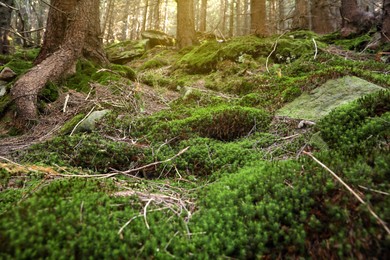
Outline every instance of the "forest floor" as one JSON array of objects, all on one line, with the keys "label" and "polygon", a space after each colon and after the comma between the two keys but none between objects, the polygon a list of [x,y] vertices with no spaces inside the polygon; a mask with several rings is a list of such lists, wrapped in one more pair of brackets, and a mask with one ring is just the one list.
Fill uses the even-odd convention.
[{"label": "forest floor", "polygon": [[[390,239],[388,224],[390,220],[390,142],[390,67],[384,58],[364,49],[369,40],[368,35],[342,41],[335,35],[318,36],[310,32],[296,32],[268,38],[250,36],[234,38],[222,43],[207,41],[198,46],[179,51],[169,47],[158,46],[121,65],[112,64],[104,69],[84,59],[77,63],[77,74],[57,84],[49,84],[39,95],[40,121],[23,135],[11,127],[14,109],[7,96],[0,97],[0,258],[130,258],[187,259],[230,258],[234,259],[302,257],[323,258],[387,258]],[[275,115],[278,110],[304,93],[311,93],[329,80],[355,76],[384,88],[337,108],[328,115],[313,122],[302,122],[302,118],[292,118]],[[37,50],[20,50],[12,56],[1,57],[0,62],[21,74],[30,67]],[[127,55],[125,43],[116,43],[107,48],[109,56]],[[94,113],[109,110],[108,114],[87,127],[81,127]]]}]

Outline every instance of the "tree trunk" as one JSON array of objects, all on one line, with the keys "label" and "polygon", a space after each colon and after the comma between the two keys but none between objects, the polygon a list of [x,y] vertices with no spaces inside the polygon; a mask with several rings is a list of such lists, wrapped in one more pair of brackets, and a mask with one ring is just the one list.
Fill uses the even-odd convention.
[{"label": "tree trunk", "polygon": [[194,7],[193,0],[177,0],[177,34],[178,48],[182,48],[193,45],[199,43],[196,37],[195,26],[195,20]]},{"label": "tree trunk", "polygon": [[334,22],[336,20],[335,17],[332,17],[332,8],[331,4],[329,0],[314,0],[316,1],[312,1],[311,8],[311,19],[312,19],[311,23],[312,25],[311,30],[319,34],[323,34],[330,33],[336,30],[337,23],[336,26]]},{"label": "tree trunk", "polygon": [[341,37],[348,37],[354,35],[360,34],[367,31],[371,29],[375,22],[375,18],[371,13],[363,11],[358,5],[357,0],[341,0],[341,7],[340,11],[342,18],[342,22]]},{"label": "tree trunk", "polygon": [[199,30],[202,32],[206,32],[206,28],[207,14],[207,0],[201,0],[200,15],[200,23]]},{"label": "tree trunk", "polygon": [[233,37],[234,35],[234,20],[235,10],[234,6],[235,8],[234,2],[236,1],[232,0],[231,0],[230,7],[229,24],[229,37]]},{"label": "tree trunk", "polygon": [[[48,29],[53,30],[65,30],[64,36],[57,42],[59,46],[54,46],[48,43],[50,38],[45,39],[46,43],[55,51],[44,59],[24,75],[17,80],[11,91],[11,96],[16,105],[17,111],[17,115],[16,126],[22,129],[28,128],[31,122],[36,121],[38,117],[36,106],[38,92],[50,81],[57,81],[67,74],[74,66],[78,58],[83,54],[90,58],[92,57],[96,59],[106,61],[102,51],[102,44],[99,37],[100,33],[99,12],[99,0],[68,0],[63,2],[75,4],[65,17],[67,22],[65,26],[61,23],[53,24],[53,21],[59,22],[64,20],[58,20],[58,12],[63,13],[58,10],[51,10],[50,14],[56,18],[52,17],[48,17]],[[56,33],[47,31],[48,36],[53,35]],[[61,2],[61,0],[50,1],[58,6],[56,1]]]},{"label": "tree trunk", "polygon": [[301,29],[305,30],[309,29],[309,21],[308,0],[297,0],[295,6],[294,15],[293,13],[292,29],[296,30]]},{"label": "tree trunk", "polygon": [[142,24],[141,32],[144,32],[146,30],[147,26],[148,11],[149,7],[148,9],[149,5],[149,0],[146,0],[144,10]]},{"label": "tree trunk", "polygon": [[9,54],[10,50],[9,46],[8,33],[10,28],[11,20],[12,7],[14,6],[14,1],[12,0],[4,0],[1,2],[5,5],[0,5],[0,54]]},{"label": "tree trunk", "polygon": [[264,0],[251,0],[251,33],[256,35],[263,36],[267,35],[266,18],[266,1]]},{"label": "tree trunk", "polygon": [[38,64],[51,55],[63,44],[67,25],[68,25],[68,19],[76,4],[77,0],[69,0],[65,1],[57,0],[51,0],[51,6],[52,6],[49,10],[47,21],[46,32],[44,36],[43,46],[40,51],[35,61],[35,64]]},{"label": "tree trunk", "polygon": [[382,32],[382,42],[387,43],[385,42],[390,42],[390,0],[383,0],[383,7]]}]

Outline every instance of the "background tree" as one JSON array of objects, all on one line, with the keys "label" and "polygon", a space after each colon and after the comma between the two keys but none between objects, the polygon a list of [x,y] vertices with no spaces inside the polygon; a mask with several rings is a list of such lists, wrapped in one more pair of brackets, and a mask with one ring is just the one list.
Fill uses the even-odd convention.
[{"label": "background tree", "polygon": [[207,0],[201,0],[200,13],[199,31],[204,32],[206,31],[207,12]]},{"label": "background tree", "polygon": [[267,35],[266,14],[266,1],[264,0],[251,0],[251,6],[250,4],[251,12],[251,20],[250,33],[263,36]]},{"label": "background tree", "polygon": [[383,0],[383,7],[382,32],[381,30],[382,36],[382,42],[390,42],[390,0]]},{"label": "background tree", "polygon": [[11,15],[13,8],[14,4],[14,0],[2,0],[0,3],[0,54],[9,54],[10,50],[9,47],[9,43],[8,36],[10,28],[11,20]]},{"label": "background tree", "polygon": [[181,48],[193,45],[198,43],[195,30],[195,23],[194,4],[193,0],[177,0],[177,39],[178,47]]},{"label": "background tree", "polygon": [[375,21],[374,15],[369,12],[363,11],[361,7],[359,7],[357,0],[341,0],[341,6],[340,11],[342,22],[341,34],[344,38],[352,35],[359,34],[370,29],[373,25]]},{"label": "background tree", "polygon": [[[48,24],[47,38],[42,50],[45,54],[40,55],[40,63],[18,79],[11,90],[11,96],[16,105],[17,111],[17,118],[16,123],[19,128],[28,128],[31,121],[35,121],[38,116],[36,107],[38,92],[50,81],[55,82],[74,70],[77,59],[83,55],[88,58],[92,58],[97,61],[106,62],[106,59],[102,50],[102,43],[100,37],[99,8],[99,0],[51,0],[52,7],[49,13]],[[59,39],[50,38],[57,34],[52,30],[62,32],[64,36]],[[51,44],[53,40],[57,44]],[[57,7],[65,8],[63,10]],[[61,23],[65,21],[65,25]]]}]

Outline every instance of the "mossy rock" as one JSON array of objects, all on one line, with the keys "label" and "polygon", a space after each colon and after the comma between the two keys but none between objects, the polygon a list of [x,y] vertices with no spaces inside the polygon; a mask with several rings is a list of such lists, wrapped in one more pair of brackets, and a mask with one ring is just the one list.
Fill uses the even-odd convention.
[{"label": "mossy rock", "polygon": [[61,128],[60,130],[60,134],[65,135],[71,133],[74,128],[85,116],[84,112],[75,116],[71,119],[66,122]]},{"label": "mossy rock", "polygon": [[138,41],[128,40],[129,41],[125,41],[118,43],[112,44],[107,47],[106,48],[107,55],[110,62],[118,64],[125,64],[133,60],[138,57],[140,57],[145,53],[148,40],[142,40]]},{"label": "mossy rock", "polygon": [[382,90],[383,88],[371,83],[356,77],[347,76],[334,80],[330,80],[320,87],[318,87],[309,93],[304,93],[299,97],[279,110],[275,113],[280,116],[285,116],[316,121],[328,114],[337,107],[357,99],[364,95]]},{"label": "mossy rock", "polygon": [[147,47],[149,49],[159,45],[168,46],[173,46],[175,43],[175,39],[172,37],[163,32],[156,30],[148,30],[141,33],[142,38],[148,40]]},{"label": "mossy rock", "polygon": [[[186,54],[177,62],[177,66],[186,68],[192,73],[205,73],[216,69],[218,63],[227,60],[242,63],[244,55],[248,61],[251,56],[254,60],[260,57],[268,57],[273,50],[275,43],[277,42],[276,48],[271,57],[272,61],[281,63],[290,62],[298,58],[306,53],[314,53],[315,48],[312,39],[302,38],[294,38],[289,36],[284,36],[279,39],[275,38],[261,38],[254,36],[248,36],[236,37],[226,42],[220,43],[213,41],[206,42],[199,46],[194,48]],[[318,43],[322,47],[326,45]]]}]

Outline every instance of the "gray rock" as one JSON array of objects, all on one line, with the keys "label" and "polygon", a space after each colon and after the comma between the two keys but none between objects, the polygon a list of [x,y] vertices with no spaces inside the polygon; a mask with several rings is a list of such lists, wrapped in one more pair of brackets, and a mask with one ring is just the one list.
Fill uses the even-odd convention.
[{"label": "gray rock", "polygon": [[321,86],[308,93],[304,93],[299,97],[276,112],[276,116],[285,116],[293,118],[303,119],[313,121],[317,121],[328,114],[334,109],[340,106],[353,101],[365,95],[385,89],[384,88],[359,78],[351,76],[347,76],[334,80],[330,80]]},{"label": "gray rock", "polygon": [[0,80],[0,97],[4,96],[6,93],[6,85],[2,85]]},{"label": "gray rock", "polygon": [[107,110],[96,111],[92,112],[86,119],[79,124],[75,130],[75,133],[82,132],[89,132],[93,131],[96,127],[96,123],[111,111],[112,110],[105,109]]},{"label": "gray rock", "polygon": [[16,73],[11,69],[7,67],[4,67],[2,71],[0,73],[0,80],[3,81],[7,81],[7,82],[11,81],[16,77]]}]

